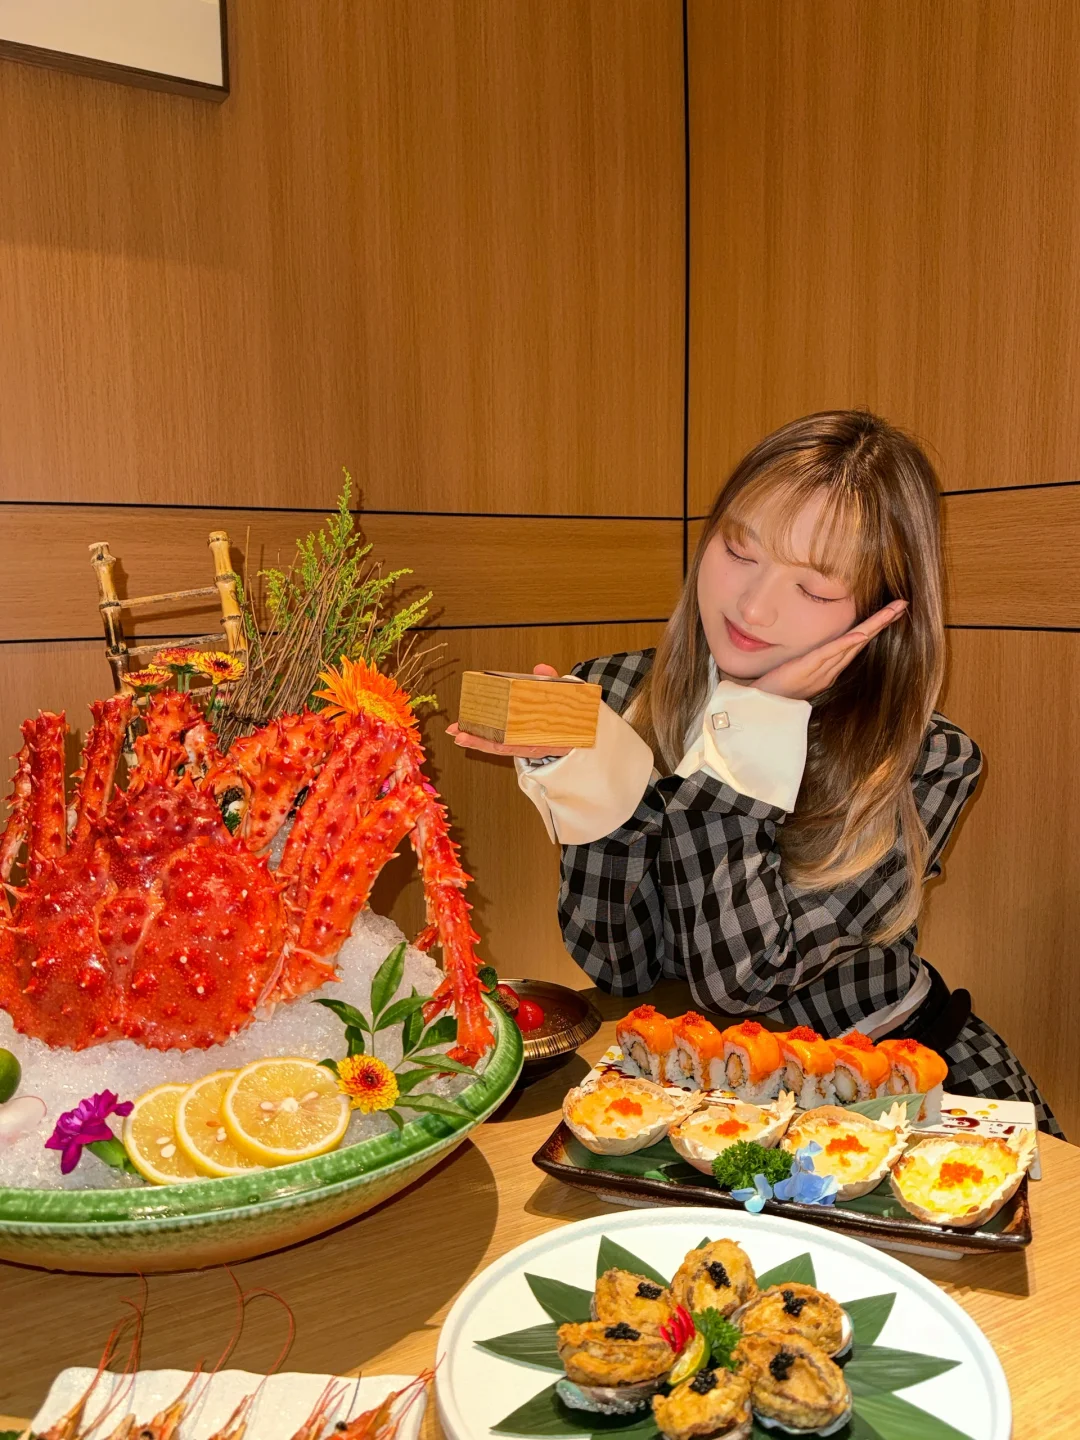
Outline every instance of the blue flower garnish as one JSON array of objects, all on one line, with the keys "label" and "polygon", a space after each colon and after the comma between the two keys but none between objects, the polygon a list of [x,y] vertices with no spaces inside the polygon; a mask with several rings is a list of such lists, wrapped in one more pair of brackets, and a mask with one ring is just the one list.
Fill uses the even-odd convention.
[{"label": "blue flower garnish", "polygon": [[763,1174],[754,1175],[754,1187],[731,1190],[732,1197],[741,1202],[749,1213],[760,1213],[768,1198],[812,1205],[829,1205],[834,1204],[839,1187],[836,1176],[820,1174],[816,1171],[814,1157],[821,1152],[821,1146],[812,1141],[796,1152],[790,1176],[772,1185]]}]

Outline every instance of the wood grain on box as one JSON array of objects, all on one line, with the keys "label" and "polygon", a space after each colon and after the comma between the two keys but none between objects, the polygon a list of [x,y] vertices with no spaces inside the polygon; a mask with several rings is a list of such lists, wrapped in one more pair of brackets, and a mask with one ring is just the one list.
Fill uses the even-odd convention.
[{"label": "wood grain on box", "polygon": [[466,670],[462,678],[458,723],[462,730],[498,743],[527,746],[550,745],[554,748],[589,748],[595,744],[597,720],[602,691],[599,685],[559,679]]}]

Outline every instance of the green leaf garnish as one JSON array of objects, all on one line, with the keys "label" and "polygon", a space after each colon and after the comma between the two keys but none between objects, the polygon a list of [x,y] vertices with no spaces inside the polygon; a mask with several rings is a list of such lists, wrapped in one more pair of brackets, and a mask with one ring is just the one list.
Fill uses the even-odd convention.
[{"label": "green leaf garnish", "polygon": [[388,1116],[398,1130],[403,1129],[405,1122],[402,1116],[394,1109],[383,1112]]},{"label": "green leaf garnish", "polygon": [[614,1268],[628,1271],[633,1274],[643,1276],[666,1288],[670,1282],[653,1267],[604,1235],[600,1241],[598,1252],[596,1273],[597,1279],[608,1270]]},{"label": "green leaf garnish", "polygon": [[380,1016],[374,1028],[379,1031],[401,1023],[411,1015],[421,1010],[431,997],[420,996],[415,994],[398,1000],[388,1006]]},{"label": "green leaf garnish", "polygon": [[843,1308],[848,1315],[852,1325],[854,1342],[860,1346],[869,1346],[874,1344],[888,1320],[895,1302],[895,1293],[861,1298],[853,1301],[844,1303]]},{"label": "green leaf garnish", "polygon": [[312,1002],[328,1009],[347,1025],[371,1033],[371,1027],[367,1019],[359,1010],[343,1001],[327,998],[320,998]]},{"label": "green leaf garnish", "polygon": [[584,1322],[590,1320],[592,1293],[588,1291],[548,1277],[536,1276],[526,1273],[525,1278],[534,1296],[545,1312],[556,1324]]},{"label": "green leaf garnish", "polygon": [[422,1035],[419,1043],[427,1048],[455,1042],[457,1038],[457,1019],[451,1015],[444,1015],[433,1023]]},{"label": "green leaf garnish", "polygon": [[477,977],[484,988],[489,992],[493,991],[497,987],[499,980],[498,972],[492,966],[481,966],[477,972]]},{"label": "green leaf garnish", "polygon": [[327,1069],[336,1076],[338,1072],[338,1063],[336,1059],[330,1058],[326,1058],[318,1062],[319,1066]]},{"label": "green leaf garnish", "polygon": [[710,1364],[732,1370],[737,1369],[731,1353],[741,1336],[741,1332],[737,1326],[727,1319],[715,1307],[710,1307],[701,1312],[694,1312],[692,1317],[696,1328],[705,1338],[710,1352]]},{"label": "green leaf garnish", "polygon": [[547,1369],[562,1372],[563,1366],[558,1354],[557,1337],[558,1323],[550,1321],[519,1331],[475,1342],[479,1348],[506,1359]]},{"label": "green leaf garnish", "polygon": [[890,1392],[911,1386],[951,1370],[961,1363],[955,1360],[935,1357],[881,1346],[864,1346],[856,1344],[852,1358],[846,1366],[844,1373],[854,1394],[862,1394],[869,1390]]},{"label": "green leaf garnish", "polygon": [[789,1177],[793,1168],[794,1158],[788,1151],[777,1148],[767,1149],[754,1141],[739,1141],[723,1150],[713,1162],[713,1176],[722,1188],[730,1190],[753,1188],[755,1175],[762,1174],[771,1185]]},{"label": "green leaf garnish", "polygon": [[791,1259],[758,1276],[757,1283],[761,1291],[773,1286],[786,1283],[796,1283],[816,1287],[816,1277],[811,1255],[807,1252]]},{"label": "green leaf garnish", "polygon": [[473,1118],[468,1110],[452,1101],[440,1096],[425,1094],[419,1095],[403,1095],[398,1102],[401,1107],[435,1114],[454,1119],[469,1119]]},{"label": "green leaf garnish", "polygon": [[[423,1015],[419,1010],[411,1013],[406,1017],[402,1031],[402,1041],[403,1055],[407,1056],[419,1043],[424,1027]],[[418,994],[415,985],[411,992],[411,999]]]},{"label": "green leaf garnish", "polygon": [[350,1025],[345,1028],[345,1038],[347,1045],[347,1054],[350,1058],[355,1055],[366,1053],[364,1034],[359,1028]]},{"label": "green leaf garnish", "polygon": [[944,1421],[892,1393],[881,1391],[867,1391],[858,1396],[856,1412],[886,1440],[971,1440],[970,1436],[956,1429]]},{"label": "green leaf garnish", "polygon": [[371,987],[371,1006],[373,1023],[377,1021],[381,1013],[391,1001],[401,983],[404,972],[404,957],[407,943],[403,941],[392,950],[375,974]]}]

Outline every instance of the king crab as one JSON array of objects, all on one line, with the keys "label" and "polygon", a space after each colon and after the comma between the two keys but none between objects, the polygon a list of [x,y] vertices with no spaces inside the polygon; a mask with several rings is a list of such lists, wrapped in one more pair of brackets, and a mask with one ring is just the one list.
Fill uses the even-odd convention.
[{"label": "king crab", "polygon": [[[150,698],[126,791],[115,786],[115,772],[135,702],[126,693],[95,703],[70,814],[65,798],[64,716],[45,712],[24,723],[8,826],[0,839],[0,1003],[20,1032],[71,1050],[125,1038],[157,1050],[203,1048],[226,1041],[252,1021],[258,1008],[304,995],[336,977],[335,956],[397,843],[408,833],[423,877],[429,922],[415,943],[422,949],[441,943],[446,976],[425,1012],[428,1020],[452,1004],[458,1020],[457,1058],[473,1064],[494,1040],[479,981],[463,872],[438,795],[422,773],[423,752],[405,693],[373,669],[346,661],[347,704],[285,715],[221,752],[209,722],[190,694],[162,690]],[[234,834],[224,822],[221,803],[230,791],[241,793],[241,819]],[[293,824],[276,870],[268,864],[269,845],[295,810]],[[8,882],[26,841],[26,882],[18,889]]]}]

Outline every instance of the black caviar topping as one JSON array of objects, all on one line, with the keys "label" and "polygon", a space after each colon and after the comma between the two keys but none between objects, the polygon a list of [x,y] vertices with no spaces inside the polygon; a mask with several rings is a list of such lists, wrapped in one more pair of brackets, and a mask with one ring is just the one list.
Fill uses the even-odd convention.
[{"label": "black caviar topping", "polygon": [[714,1261],[705,1266],[715,1288],[731,1288],[731,1283],[725,1268],[720,1262]]},{"label": "black caviar topping", "polygon": [[789,1315],[798,1318],[808,1302],[809,1297],[796,1297],[793,1291],[789,1289],[783,1289],[782,1294],[784,1301],[784,1312]]},{"label": "black caviar topping", "polygon": [[605,1338],[612,1340],[620,1340],[633,1341],[640,1338],[640,1332],[623,1321],[615,1325],[608,1327],[605,1331]]},{"label": "black caviar topping", "polygon": [[701,1395],[709,1394],[718,1384],[717,1376],[715,1370],[705,1369],[698,1373],[690,1383],[689,1387],[692,1392]]},{"label": "black caviar topping", "polygon": [[794,1354],[782,1349],[772,1358],[768,1369],[775,1380],[782,1382],[787,1380],[790,1370],[797,1358]]},{"label": "black caviar topping", "polygon": [[638,1286],[636,1293],[638,1297],[648,1300],[656,1300],[662,1295],[662,1288],[648,1281],[641,1281]]}]

